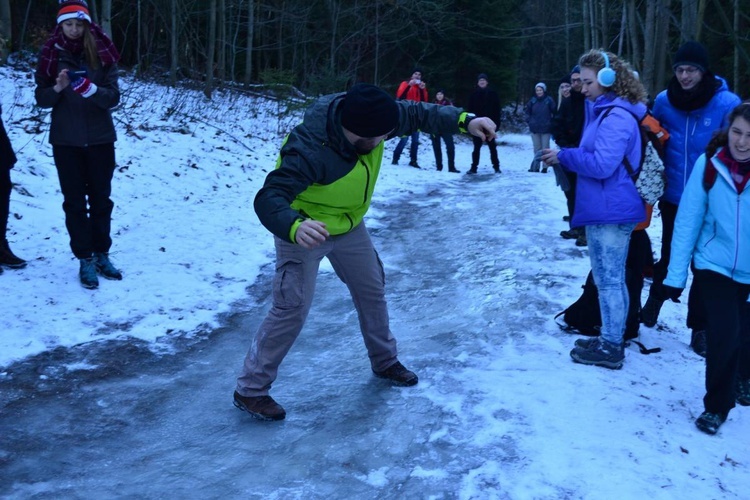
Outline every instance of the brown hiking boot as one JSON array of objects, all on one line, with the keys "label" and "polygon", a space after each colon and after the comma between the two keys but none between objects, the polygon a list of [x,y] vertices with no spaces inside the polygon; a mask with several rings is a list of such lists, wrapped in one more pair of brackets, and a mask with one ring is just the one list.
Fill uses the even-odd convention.
[{"label": "brown hiking boot", "polygon": [[243,411],[258,419],[268,421],[276,421],[285,419],[286,413],[282,406],[277,403],[272,397],[267,395],[254,397],[245,397],[234,391],[234,406]]},{"label": "brown hiking boot", "polygon": [[0,265],[7,267],[11,269],[21,269],[27,266],[27,262],[26,261],[18,257],[12,252],[7,240],[0,241]]},{"label": "brown hiking boot", "polygon": [[418,376],[404,367],[398,360],[397,362],[385,370],[381,371],[372,370],[376,377],[390,380],[395,386],[412,386],[418,383]]}]

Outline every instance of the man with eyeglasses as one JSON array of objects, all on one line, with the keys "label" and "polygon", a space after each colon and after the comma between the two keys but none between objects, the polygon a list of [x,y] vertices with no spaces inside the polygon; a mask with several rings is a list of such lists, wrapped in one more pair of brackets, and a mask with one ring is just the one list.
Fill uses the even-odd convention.
[{"label": "man with eyeglasses", "polygon": [[[710,71],[708,50],[698,42],[688,41],[679,48],[673,60],[674,75],[668,84],[668,88],[657,95],[652,112],[671,136],[666,145],[665,158],[666,190],[658,204],[661,213],[662,227],[662,243],[660,260],[655,264],[653,282],[641,315],[642,323],[650,327],[656,324],[661,307],[666,299],[662,286],[670,260],[672,235],[678,207],[683,191],[697,158],[703,153],[714,132],[726,126],[726,119],[731,110],[741,103],[740,98],[730,91],[725,80]],[[700,303],[700,290],[693,284],[689,293],[688,304],[687,326],[692,330],[691,347],[697,354],[705,357],[705,341],[706,319]]]},{"label": "man with eyeglasses", "polygon": [[[582,80],[580,74],[580,69],[577,64],[571,71],[570,78],[571,87],[569,97],[564,98],[561,102],[557,113],[553,119],[552,126],[552,132],[555,143],[561,148],[578,148],[582,133],[585,114],[585,96],[581,93],[582,87]],[[556,175],[560,175],[560,171],[567,179],[567,183],[562,179],[558,179],[558,183],[563,189],[567,203],[568,214],[565,218],[568,222],[571,220],[575,202],[576,172],[560,169],[556,171]],[[560,235],[565,239],[576,239],[576,246],[587,246],[584,228],[572,228],[561,231]]]}]

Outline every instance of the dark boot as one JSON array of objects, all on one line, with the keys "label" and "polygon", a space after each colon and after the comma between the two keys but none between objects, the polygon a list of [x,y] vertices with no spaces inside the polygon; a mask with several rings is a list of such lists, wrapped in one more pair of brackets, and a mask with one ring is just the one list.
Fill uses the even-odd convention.
[{"label": "dark boot", "polygon": [[107,279],[114,280],[122,280],[122,275],[120,271],[116,269],[108,257],[109,254],[97,252],[94,255],[96,270],[97,272]]},{"label": "dark boot", "polygon": [[653,327],[657,322],[660,311],[665,301],[661,296],[660,291],[661,289],[659,284],[653,283],[650,289],[648,298],[641,311],[641,323],[648,327]]},{"label": "dark boot", "polygon": [[395,386],[412,386],[418,384],[418,378],[415,373],[407,369],[398,361],[397,362],[385,370],[381,371],[377,371],[373,370],[374,375],[379,378],[390,380]]},{"label": "dark boot", "polygon": [[276,421],[283,420],[286,415],[284,408],[280,405],[269,395],[253,397],[246,397],[241,395],[235,391],[233,396],[234,406],[241,410],[246,412],[257,419],[269,421]]},{"label": "dark boot", "polygon": [[80,281],[83,287],[89,289],[97,289],[99,284],[96,272],[96,265],[94,257],[90,257],[88,258],[80,259],[80,266],[79,275]]},{"label": "dark boot", "polygon": [[0,266],[4,266],[13,269],[20,269],[26,267],[27,262],[13,254],[9,247],[7,239],[0,242]]}]

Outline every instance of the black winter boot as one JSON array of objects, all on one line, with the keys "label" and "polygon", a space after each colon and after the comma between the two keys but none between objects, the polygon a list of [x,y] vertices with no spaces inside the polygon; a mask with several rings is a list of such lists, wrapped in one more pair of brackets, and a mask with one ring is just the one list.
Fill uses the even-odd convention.
[{"label": "black winter boot", "polygon": [[26,261],[18,257],[10,250],[9,245],[7,239],[0,242],[0,265],[13,269],[20,269],[26,267],[27,263]]}]

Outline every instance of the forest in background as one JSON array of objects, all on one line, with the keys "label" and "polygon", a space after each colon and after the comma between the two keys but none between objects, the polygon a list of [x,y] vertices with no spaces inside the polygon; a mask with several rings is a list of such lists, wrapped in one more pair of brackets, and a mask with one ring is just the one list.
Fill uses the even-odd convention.
[{"label": "forest in background", "polygon": [[[726,79],[733,90],[745,99],[750,81],[750,65],[747,12],[750,0],[276,0],[89,0],[92,19],[110,33],[122,54],[121,65],[141,78],[162,80],[169,85],[200,85],[208,97],[217,88],[287,88],[312,96],[344,90],[356,81],[372,82],[392,91],[418,67],[422,70],[432,97],[439,87],[460,105],[465,104],[480,72],[487,74],[504,103],[523,103],[532,95],[535,82],[544,81],[555,96],[558,83],[587,49],[603,47],[631,62],[652,96],[664,88],[671,75],[671,56],[684,41],[696,39],[708,46],[712,71]],[[0,0],[0,38],[4,59],[9,53],[36,54],[55,24],[58,0]]]}]

